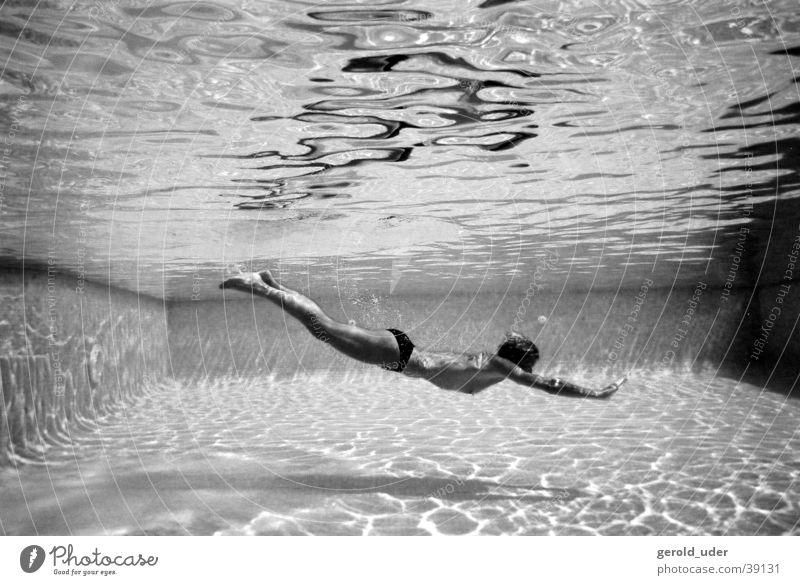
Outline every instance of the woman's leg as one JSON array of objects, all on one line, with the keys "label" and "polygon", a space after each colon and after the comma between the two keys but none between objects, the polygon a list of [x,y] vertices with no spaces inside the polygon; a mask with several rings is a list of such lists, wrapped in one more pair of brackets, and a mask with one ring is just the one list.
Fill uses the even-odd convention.
[{"label": "woman's leg", "polygon": [[397,362],[400,358],[399,347],[393,334],[387,330],[372,330],[338,322],[330,317],[311,299],[278,283],[268,270],[260,273],[241,274],[228,279],[219,286],[223,288],[232,288],[267,298],[302,323],[317,339],[330,344],[339,351],[352,358],[366,363],[375,364]]}]

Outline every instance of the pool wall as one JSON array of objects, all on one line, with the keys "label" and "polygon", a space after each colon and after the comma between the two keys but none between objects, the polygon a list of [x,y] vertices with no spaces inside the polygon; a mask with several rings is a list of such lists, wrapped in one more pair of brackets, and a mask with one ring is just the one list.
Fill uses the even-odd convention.
[{"label": "pool wall", "polygon": [[163,378],[168,373],[166,315],[164,302],[115,288],[82,281],[74,276],[50,272],[4,269],[0,274],[0,294],[2,301],[0,320],[0,381],[2,397],[0,404],[0,466],[21,460],[45,458],[49,445],[68,444],[72,433],[91,429],[94,420],[112,412],[124,403],[143,393],[149,382]]},{"label": "pool wall", "polygon": [[[798,359],[800,355],[800,206],[796,197],[792,197],[787,190],[790,183],[776,171],[775,177],[761,187],[767,192],[781,192],[778,197],[754,205],[753,217],[757,218],[750,226],[749,239],[754,252],[747,260],[750,265],[750,281],[756,283],[754,303],[748,308],[755,316],[751,345],[747,355],[754,367],[760,367],[767,378],[782,379],[795,386],[798,381]],[[798,148],[791,141],[781,160],[782,165],[794,160],[793,176],[797,176],[797,157],[792,150]]]},{"label": "pool wall", "polygon": [[800,315],[800,283],[794,282],[767,286],[759,288],[758,303],[758,321],[754,327],[753,338],[748,356],[752,361],[758,361],[767,373],[796,375],[800,369],[797,364],[800,353],[800,327],[797,320]]}]

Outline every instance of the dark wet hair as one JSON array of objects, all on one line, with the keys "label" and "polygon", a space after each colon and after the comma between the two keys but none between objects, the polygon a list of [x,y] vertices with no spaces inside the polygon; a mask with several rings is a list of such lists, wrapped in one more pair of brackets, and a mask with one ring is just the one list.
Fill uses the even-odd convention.
[{"label": "dark wet hair", "polygon": [[516,364],[525,371],[531,372],[535,364],[539,358],[539,351],[535,344],[528,338],[519,334],[512,334],[507,336],[503,343],[499,347],[497,351],[497,356],[508,360]]}]

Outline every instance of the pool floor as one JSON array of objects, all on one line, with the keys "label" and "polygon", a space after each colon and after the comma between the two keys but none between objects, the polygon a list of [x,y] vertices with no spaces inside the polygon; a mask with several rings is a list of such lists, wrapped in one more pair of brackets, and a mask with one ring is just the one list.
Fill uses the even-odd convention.
[{"label": "pool floor", "polygon": [[288,380],[231,378],[199,383],[166,382],[99,424],[96,431],[77,434],[70,446],[48,452],[47,461],[0,471],[0,532],[7,534],[521,534],[741,535],[798,533],[800,518],[798,401],[748,384],[711,376],[635,372],[626,386],[608,402],[559,397],[505,383],[475,397],[439,390],[423,382],[379,371],[347,378],[316,374]]}]

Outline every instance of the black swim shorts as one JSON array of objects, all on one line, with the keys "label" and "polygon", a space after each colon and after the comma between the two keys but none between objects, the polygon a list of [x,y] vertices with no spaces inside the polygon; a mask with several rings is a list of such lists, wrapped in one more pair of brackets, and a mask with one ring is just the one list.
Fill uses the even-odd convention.
[{"label": "black swim shorts", "polygon": [[400,360],[396,362],[385,362],[382,364],[382,368],[390,371],[401,372],[406,366],[410,358],[414,348],[414,345],[405,333],[396,329],[388,329],[395,337],[398,344],[400,355]]}]

